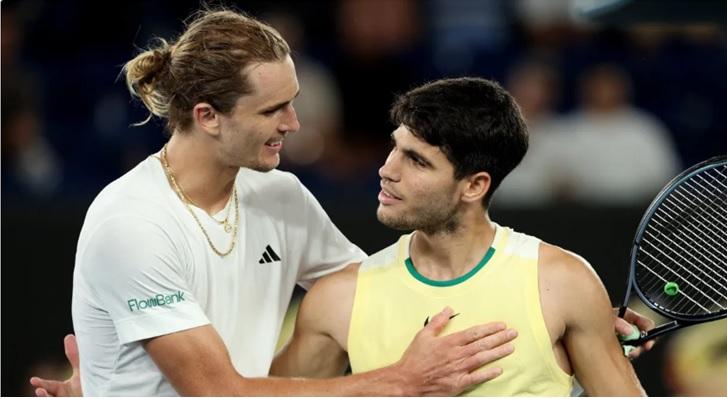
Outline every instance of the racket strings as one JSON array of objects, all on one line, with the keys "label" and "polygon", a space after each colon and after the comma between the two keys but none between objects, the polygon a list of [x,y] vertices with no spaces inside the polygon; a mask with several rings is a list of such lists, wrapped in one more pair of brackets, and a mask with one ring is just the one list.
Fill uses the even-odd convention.
[{"label": "racket strings", "polygon": [[[709,233],[706,237],[709,241],[716,243],[722,250],[726,250],[724,239],[721,239],[720,234],[724,233],[724,227],[718,226],[719,222],[715,223],[714,220],[716,218],[705,216],[700,213],[692,212],[692,214],[697,216],[694,220],[701,226],[699,227]],[[681,212],[683,212],[685,218],[689,218],[691,216],[687,210],[688,206],[681,201],[675,196],[672,198],[667,198],[666,201],[673,205]],[[680,204],[678,206],[672,202],[672,199]],[[691,211],[695,211],[693,207]],[[695,207],[698,205],[692,205]]]},{"label": "racket strings", "polygon": [[[682,269],[688,274],[707,286],[719,296],[727,300],[727,286],[720,281],[718,271],[712,268],[698,257],[691,252],[687,251],[677,242],[668,237],[666,237],[672,244],[682,251],[676,250],[671,252],[682,260],[686,261],[686,265],[679,260],[664,252],[661,248],[667,248],[671,245],[663,242],[663,241],[647,232],[647,234],[657,242],[661,246],[654,246],[654,249],[667,258],[674,265]],[[678,272],[673,270],[669,266],[652,255],[648,252],[644,252],[657,262],[673,273],[678,274]],[[709,282],[706,282],[698,275],[701,274],[709,280],[717,285],[718,287],[711,286]],[[687,283],[691,285],[691,279],[686,279]],[[695,266],[699,263],[704,269]],[[686,253],[691,259],[684,256],[683,253]]]},{"label": "racket strings", "polygon": [[[695,225],[690,219],[683,220],[682,228],[677,230],[672,234],[679,235],[686,243],[693,243],[702,250],[701,254],[708,258],[713,258],[715,267],[719,268],[722,272],[721,277],[727,272],[721,265],[727,264],[727,250],[721,241],[718,234],[722,234],[724,234],[724,230],[720,233],[715,232],[714,230],[703,225]],[[674,210],[667,207],[663,207],[665,212],[671,212],[677,215],[684,214],[680,211]],[[663,219],[660,214],[655,217]],[[653,221],[659,223],[658,218]],[[692,245],[693,251],[695,249]]]},{"label": "racket strings", "polygon": [[[696,205],[693,203],[692,208],[686,205],[675,196],[680,193],[677,189],[673,198],[667,197],[665,201],[657,211],[664,211],[662,219],[670,225],[665,232],[675,231],[676,232],[680,231],[685,225],[693,228],[690,234],[698,235],[701,233],[695,233],[702,231],[709,234],[704,235],[706,242],[721,249],[716,253],[722,253],[727,252],[725,245],[727,245],[722,237],[725,229],[720,229],[712,222],[707,218],[702,215],[696,214],[702,218],[694,218]],[[672,205],[670,207],[665,205]]]},{"label": "racket strings", "polygon": [[[706,258],[705,261],[710,262],[723,273],[716,275],[726,282],[727,282],[727,272],[724,268],[720,267],[720,263],[724,263],[727,264],[727,257],[720,251],[718,251],[708,243],[705,244],[698,240],[693,239],[693,234],[691,229],[686,229],[688,234],[684,235],[682,241],[688,246],[690,251],[684,251],[690,256],[696,259],[700,259],[695,254],[701,254]],[[656,225],[662,226],[664,225],[656,218],[652,220]],[[706,248],[705,245],[710,246],[710,248]],[[667,235],[667,239],[672,240]]]},{"label": "racket strings", "polygon": [[[668,280],[663,277],[658,273],[651,268],[645,263],[637,259],[637,264],[643,267],[650,272],[656,277],[655,281],[658,286],[659,281],[664,283],[668,283]],[[694,305],[700,308],[709,314],[710,310],[709,309],[701,305],[699,301],[694,299],[687,294],[683,294],[683,298],[687,298]],[[653,284],[651,288],[653,289]],[[646,290],[649,291],[650,289]]]},{"label": "racket strings", "polygon": [[[673,275],[679,278],[692,288],[692,290],[682,290],[682,295],[667,299],[665,305],[672,307],[683,307],[687,306],[687,311],[693,311],[695,306],[709,313],[710,309],[704,306],[701,297],[693,297],[695,293],[699,293],[704,298],[722,310],[726,309],[719,301],[713,298],[713,293],[706,293],[712,287],[691,272],[689,273],[699,281],[697,283],[691,279],[686,278],[677,271],[658,259],[652,254],[646,252],[644,253]],[[669,283],[669,281],[661,275],[667,274],[662,270],[656,271],[641,260],[636,261],[656,277],[646,284],[647,291],[658,290],[664,286],[660,283]],[[712,288],[716,293],[724,299],[727,299],[724,295]],[[692,292],[691,296],[686,292]],[[707,290],[702,288],[707,286]]]},{"label": "racket strings", "polygon": [[[681,249],[678,253],[686,254],[710,271],[710,275],[716,278],[727,282],[727,269],[722,265],[727,265],[727,248],[714,238],[721,236],[712,229],[705,228],[704,225],[696,226],[687,218],[687,212],[682,208],[677,211],[663,205],[654,215],[652,221],[655,223],[648,226],[648,227],[665,237],[674,245]],[[660,231],[666,231],[666,226],[661,222],[667,222],[663,214],[669,214],[671,211],[673,217],[683,216],[681,221],[681,228],[675,229],[672,233],[676,238],[687,246],[690,250],[687,250],[676,241],[671,238],[669,234],[660,233]],[[705,258],[704,262],[696,255],[698,254]],[[705,234],[705,230],[712,234]],[[725,234],[723,229],[721,235]]]},{"label": "racket strings", "polygon": [[[704,230],[705,234],[701,237],[710,247],[715,255],[722,258],[727,262],[727,244],[725,231],[727,231],[727,226],[725,220],[725,215],[727,211],[724,207],[727,194],[727,186],[724,191],[715,192],[709,193],[713,196],[705,199],[709,202],[716,202],[715,199],[719,202],[719,210],[710,207],[712,218],[705,217],[704,212],[700,212],[697,216],[702,216],[702,218],[695,220],[699,226],[695,226],[689,219],[694,214],[685,212],[686,205],[677,198],[677,194],[687,198],[689,193],[684,190],[678,189],[674,191],[674,200],[680,203],[682,207],[676,206],[679,210],[664,208],[673,212],[677,217],[681,216],[684,222],[694,228],[690,233],[697,236],[700,235],[699,231]],[[693,206],[692,211],[696,210],[698,213],[700,204],[690,201]],[[685,181],[683,185],[688,186],[689,181]],[[670,198],[667,198],[667,202],[673,203]],[[706,201],[702,200],[702,204]],[[696,178],[701,176],[694,176]]]},{"label": "racket strings", "polygon": [[[716,214],[727,212],[727,211],[724,207],[724,202],[720,203],[720,201],[708,197],[702,205],[706,205],[707,208],[713,213],[718,213]],[[724,222],[718,218],[711,217],[713,218],[707,218],[710,222],[714,222],[715,226],[720,228],[724,230],[727,226]],[[695,203],[688,196],[689,192],[685,193],[680,193],[686,198],[683,198],[693,204]],[[703,186],[695,180],[693,183],[703,190],[706,191],[709,190]],[[697,188],[693,188],[688,182],[684,182],[686,186],[691,188],[695,191],[697,191]],[[709,193],[709,195],[715,195],[724,194],[719,192],[715,193]]]},{"label": "racket strings", "polygon": [[[654,301],[656,305],[676,314],[691,315],[705,315],[727,312],[727,165],[722,165],[700,171],[680,183],[657,207],[643,232],[636,260],[636,279],[644,294]],[[666,289],[671,285],[672,292]]]}]

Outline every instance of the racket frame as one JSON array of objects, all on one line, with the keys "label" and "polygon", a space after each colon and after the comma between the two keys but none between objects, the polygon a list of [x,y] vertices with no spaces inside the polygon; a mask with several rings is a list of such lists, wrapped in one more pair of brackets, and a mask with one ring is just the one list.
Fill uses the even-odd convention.
[{"label": "racket frame", "polygon": [[653,215],[664,200],[668,196],[685,180],[704,170],[713,168],[714,164],[727,162],[727,156],[722,155],[711,158],[692,166],[675,177],[663,188],[648,207],[638,226],[631,251],[630,260],[630,269],[625,296],[619,311],[619,317],[624,317],[633,287],[641,301],[657,313],[673,320],[646,332],[641,332],[640,338],[623,341],[622,344],[637,346],[660,335],[691,325],[727,317],[727,311],[703,316],[688,316],[675,314],[655,303],[644,294],[636,282],[635,272],[636,268],[636,260],[644,232]]}]

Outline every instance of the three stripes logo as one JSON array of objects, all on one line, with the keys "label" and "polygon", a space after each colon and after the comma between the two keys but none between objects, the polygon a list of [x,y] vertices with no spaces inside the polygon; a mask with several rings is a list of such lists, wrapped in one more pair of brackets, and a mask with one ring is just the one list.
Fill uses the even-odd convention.
[{"label": "three stripes logo", "polygon": [[270,245],[267,245],[265,250],[262,255],[262,256],[259,260],[259,264],[266,264],[274,262],[278,262],[281,260],[279,257],[271,247]]}]

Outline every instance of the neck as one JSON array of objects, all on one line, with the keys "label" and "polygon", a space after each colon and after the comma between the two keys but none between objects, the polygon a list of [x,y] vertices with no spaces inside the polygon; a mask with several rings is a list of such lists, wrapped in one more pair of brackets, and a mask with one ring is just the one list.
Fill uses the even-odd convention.
[{"label": "neck", "polygon": [[419,273],[432,280],[450,280],[463,276],[478,264],[494,241],[495,227],[489,218],[488,214],[480,208],[472,210],[469,215],[461,215],[459,228],[452,232],[440,232],[429,234],[419,230],[415,232],[410,245],[410,256]]},{"label": "neck", "polygon": [[174,133],[166,146],[166,158],[169,165],[169,170],[174,176],[179,186],[190,201],[196,206],[211,214],[217,213],[225,207],[231,195],[235,177],[240,168],[222,164],[217,156],[214,144],[204,136],[190,133],[186,134]]}]

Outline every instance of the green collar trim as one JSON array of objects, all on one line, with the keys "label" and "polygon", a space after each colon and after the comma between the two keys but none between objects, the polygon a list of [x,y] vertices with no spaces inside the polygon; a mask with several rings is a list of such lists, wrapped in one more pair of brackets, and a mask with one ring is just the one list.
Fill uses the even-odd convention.
[{"label": "green collar trim", "polygon": [[495,253],[495,247],[490,247],[480,262],[471,270],[467,273],[454,279],[448,280],[432,280],[420,274],[416,269],[410,257],[405,260],[405,264],[409,272],[414,278],[427,285],[438,287],[444,287],[453,286],[464,282],[476,274],[481,269],[485,266]]}]

